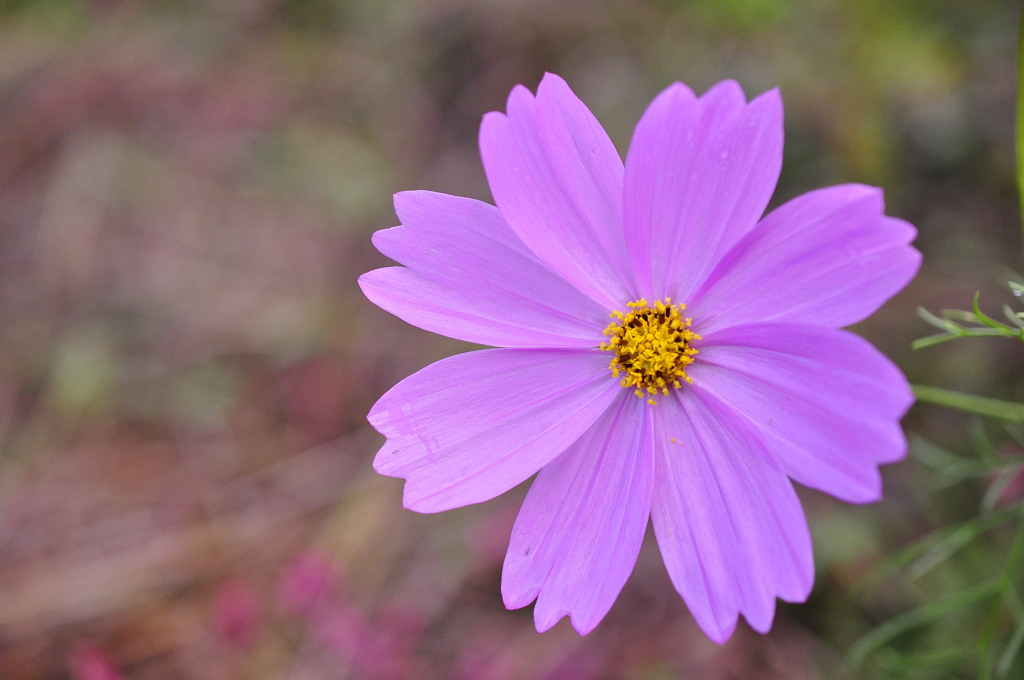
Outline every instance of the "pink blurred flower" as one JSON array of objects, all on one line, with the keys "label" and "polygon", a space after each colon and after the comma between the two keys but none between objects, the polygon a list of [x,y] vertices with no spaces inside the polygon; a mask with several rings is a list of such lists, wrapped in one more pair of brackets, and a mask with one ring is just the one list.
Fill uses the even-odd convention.
[{"label": "pink blurred flower", "polygon": [[1018,446],[1006,445],[998,453],[1007,459],[1007,464],[993,472],[989,480],[989,488],[987,496],[995,494],[994,505],[998,507],[1011,506],[1020,502],[1024,497],[1024,466],[1020,465],[1022,452]]},{"label": "pink blurred flower", "polygon": [[98,646],[91,644],[85,644],[75,649],[70,655],[68,661],[69,671],[74,680],[123,680],[124,676],[118,671],[107,653]]},{"label": "pink blurred flower", "polygon": [[656,97],[637,126],[625,164],[594,116],[559,77],[547,74],[534,95],[522,86],[511,91],[507,114],[491,112],[483,120],[479,146],[496,205],[426,191],[397,194],[394,206],[403,225],[375,234],[377,249],[404,265],[365,273],[359,282],[368,299],[416,326],[465,341],[502,347],[449,357],[403,380],[376,403],[368,419],[388,439],[374,463],[380,473],[405,479],[404,506],[419,512],[435,512],[488,500],[538,474],[514,526],[503,570],[502,593],[509,609],[535,602],[535,625],[543,632],[567,614],[580,634],[591,631],[609,610],[633,568],[650,517],[672,582],[707,635],[720,644],[730,637],[741,613],[756,631],[770,630],[777,598],[805,601],[814,580],[810,535],[790,479],[852,502],[872,502],[882,495],[878,465],[903,459],[907,445],[898,422],[913,400],[901,373],[866,341],[839,328],[864,319],[911,280],[920,264],[912,225],[885,215],[881,190],[861,185],[842,185],[804,194],[762,217],[782,167],[783,105],[776,89],[748,101],[736,82],[721,82],[699,98],[678,82]]},{"label": "pink blurred flower", "polygon": [[1020,467],[1013,473],[1012,477],[1002,490],[998,498],[997,505],[1005,507],[1013,505],[1020,502],[1024,497],[1024,467]]},{"label": "pink blurred flower", "polygon": [[349,662],[360,671],[360,677],[372,678],[382,680],[418,677],[413,671],[414,663],[413,650],[420,639],[423,627],[422,619],[417,613],[406,608],[393,606],[385,609],[372,620],[365,617],[357,608],[346,602],[335,601],[317,611],[312,617],[312,628],[318,641]]},{"label": "pink blurred flower", "polygon": [[350,659],[355,657],[369,635],[368,623],[358,610],[344,603],[334,603],[334,606],[326,607],[315,615],[312,622],[312,629],[317,640],[322,644],[344,657]]},{"label": "pink blurred flower", "polygon": [[259,596],[254,587],[246,581],[238,579],[231,579],[219,585],[214,595],[213,608],[213,621],[216,634],[239,648],[248,649],[257,641],[261,619],[261,609]]},{"label": "pink blurred flower", "polygon": [[338,575],[337,570],[330,555],[316,550],[306,550],[297,555],[285,568],[278,582],[277,595],[280,602],[288,610],[295,614],[309,613],[336,584]]}]

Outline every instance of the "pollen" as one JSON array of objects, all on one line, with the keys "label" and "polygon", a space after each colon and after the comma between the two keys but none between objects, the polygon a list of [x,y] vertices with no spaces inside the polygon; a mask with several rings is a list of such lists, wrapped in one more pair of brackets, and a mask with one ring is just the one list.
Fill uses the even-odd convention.
[{"label": "pollen", "polygon": [[629,312],[617,311],[611,313],[612,322],[603,331],[610,339],[600,344],[600,349],[615,352],[609,366],[614,377],[621,377],[621,386],[632,389],[638,397],[645,398],[653,405],[658,394],[669,395],[669,388],[680,388],[683,383],[693,383],[684,369],[693,362],[698,350],[692,346],[693,341],[702,339],[690,329],[691,319],[681,315],[686,305],[672,303],[670,297],[650,304],[643,298],[628,303]]}]

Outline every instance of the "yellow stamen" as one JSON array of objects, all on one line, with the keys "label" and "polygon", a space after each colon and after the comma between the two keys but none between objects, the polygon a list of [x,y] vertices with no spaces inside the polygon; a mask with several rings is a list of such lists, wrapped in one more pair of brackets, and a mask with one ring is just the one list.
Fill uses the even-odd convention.
[{"label": "yellow stamen", "polygon": [[692,383],[692,379],[686,374],[685,367],[693,362],[698,350],[691,346],[692,341],[702,338],[690,330],[691,319],[682,317],[681,313],[686,307],[682,304],[673,304],[668,297],[649,306],[644,298],[628,303],[630,310],[627,314],[617,310],[610,315],[613,320],[604,331],[610,340],[600,343],[600,349],[616,352],[609,365],[614,377],[622,375],[621,386],[633,388],[638,397],[647,396],[647,401],[652,405],[656,403],[653,397],[660,393],[667,396],[669,387],[680,388],[683,382]]}]

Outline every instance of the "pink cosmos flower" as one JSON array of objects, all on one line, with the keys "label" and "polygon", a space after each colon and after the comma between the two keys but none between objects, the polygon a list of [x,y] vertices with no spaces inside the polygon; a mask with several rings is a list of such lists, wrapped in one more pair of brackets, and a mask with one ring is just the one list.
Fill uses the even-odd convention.
[{"label": "pink cosmos flower", "polygon": [[676,82],[653,101],[636,128],[625,165],[599,123],[561,78],[547,74],[534,95],[520,85],[510,95],[506,113],[487,113],[479,136],[483,163],[497,206],[438,193],[409,191],[394,197],[401,226],[375,233],[376,248],[403,265],[365,273],[359,283],[369,300],[413,325],[457,339],[499,347],[457,355],[428,366],[387,391],[369,413],[369,422],[388,439],[373,463],[380,474],[405,478],[404,506],[418,512],[436,512],[491,499],[538,473],[514,526],[503,569],[502,594],[509,609],[535,602],[535,626],[543,632],[567,614],[581,635],[593,629],[609,610],[635,564],[649,518],[672,581],[706,634],[719,644],[730,638],[740,613],[760,633],[770,629],[776,600],[805,601],[813,584],[812,540],[791,480],[855,503],[875,501],[882,495],[878,465],[902,459],[907,445],[898,422],[913,400],[900,371],[866,341],[839,328],[864,319],[912,279],[920,264],[911,224],[885,215],[881,190],[846,184],[801,195],[762,217],[781,171],[783,130],[781,97],[775,89],[748,102],[737,82],[723,81],[699,98]]}]

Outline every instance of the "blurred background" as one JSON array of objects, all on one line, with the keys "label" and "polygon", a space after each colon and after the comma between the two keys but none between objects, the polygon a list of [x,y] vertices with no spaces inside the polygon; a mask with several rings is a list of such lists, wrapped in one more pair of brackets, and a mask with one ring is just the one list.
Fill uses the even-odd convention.
[{"label": "blurred background", "polygon": [[775,204],[818,186],[855,181],[886,187],[888,212],[916,223],[925,267],[909,288],[857,329],[896,361],[913,381],[1007,399],[1024,400],[1024,353],[1012,339],[965,339],[914,352],[910,341],[933,332],[914,309],[969,308],[975,290],[990,313],[1015,300],[1003,285],[1022,260],[1012,149],[1017,3],[1006,0],[608,0],[197,0],[0,0],[0,676],[3,680],[236,679],[750,679],[1023,677],[1024,608],[1012,587],[980,596],[970,588],[1002,573],[1018,534],[1023,436],[1012,427],[918,404],[906,420],[912,459],[886,470],[887,499],[872,506],[847,506],[815,492],[802,493],[815,538],[817,584],[809,604],[781,606],[768,637],[741,627],[724,648],[706,640],[673,590],[650,535],[634,574],[603,625],[582,639],[564,621],[544,636],[534,632],[530,609],[506,613],[499,590],[501,560],[525,487],[486,504],[426,517],[401,510],[401,481],[375,476],[370,463],[382,440],[363,419],[375,399],[404,375],[466,346],[410,327],[365,302],[354,283],[360,273],[388,263],[369,245],[371,232],[395,224],[390,195],[403,189],[427,189],[491,200],[475,145],[479,121],[520,82],[534,89],[546,69],[561,74],[603,122],[622,153],[647,102],[674,79],[701,92],[724,77],[739,79],[749,96],[780,85],[786,105],[787,153]]}]

